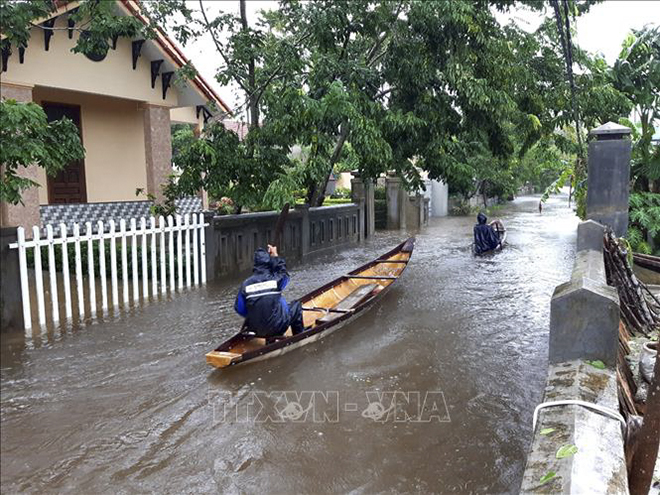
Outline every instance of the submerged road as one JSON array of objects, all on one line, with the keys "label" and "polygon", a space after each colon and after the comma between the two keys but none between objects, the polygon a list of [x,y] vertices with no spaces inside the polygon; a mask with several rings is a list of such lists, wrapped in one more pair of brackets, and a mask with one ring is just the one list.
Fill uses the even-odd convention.
[{"label": "submerged road", "polygon": [[[555,286],[569,278],[574,255],[576,219],[563,196],[555,196],[539,215],[537,197],[521,197],[498,212],[509,230],[509,248],[491,257],[473,258],[470,248],[473,217],[436,218],[418,237],[412,263],[393,289],[365,315],[319,342],[274,359],[220,372],[205,365],[204,354],[237,330],[241,320],[232,311],[238,280],[226,280],[93,323],[77,326],[25,345],[3,343],[1,370],[1,493],[200,493],[205,492],[350,493],[399,492],[480,493],[516,492],[520,483],[530,436],[532,410],[541,398],[546,372],[550,297]],[[406,236],[398,232],[379,232],[374,239],[355,248],[318,257],[291,270],[290,300],[390,249]],[[289,414],[284,422],[276,412]]]}]

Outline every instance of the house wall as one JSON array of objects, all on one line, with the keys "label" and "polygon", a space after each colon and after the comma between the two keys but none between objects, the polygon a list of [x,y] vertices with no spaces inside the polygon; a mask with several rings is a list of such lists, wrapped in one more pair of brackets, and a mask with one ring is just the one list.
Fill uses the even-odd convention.
[{"label": "house wall", "polygon": [[[90,61],[85,55],[71,52],[79,34],[74,32],[73,39],[69,39],[67,30],[56,31],[50,40],[49,51],[45,51],[43,29],[35,27],[31,31],[31,38],[25,53],[24,64],[19,63],[18,50],[13,46],[7,70],[2,76],[3,82],[44,86],[147,102],[163,106],[178,106],[178,95],[174,86],[168,91],[166,99],[162,99],[162,88],[160,76],[156,81],[155,88],[151,87],[150,62],[145,55],[138,58],[136,70],[132,70],[132,60],[131,39],[123,38],[118,40],[116,50],[110,49],[105,59],[99,62]],[[60,16],[53,27],[61,29],[67,27],[66,16]]]},{"label": "house wall", "polygon": [[170,119],[172,123],[192,124],[197,125],[204,126],[201,112],[199,120],[196,115],[196,108],[191,106],[187,107],[174,108],[170,110]]},{"label": "house wall", "polygon": [[[145,165],[145,146],[143,116],[144,111],[139,103],[135,101],[40,87],[35,87],[33,91],[33,100],[38,103],[49,102],[81,105],[82,140],[86,151],[85,164],[85,171],[88,202],[119,201],[137,200],[135,193],[136,188],[147,188],[147,177]],[[47,178],[45,172],[40,167],[38,181],[41,186],[39,190],[39,204],[48,204]]]}]

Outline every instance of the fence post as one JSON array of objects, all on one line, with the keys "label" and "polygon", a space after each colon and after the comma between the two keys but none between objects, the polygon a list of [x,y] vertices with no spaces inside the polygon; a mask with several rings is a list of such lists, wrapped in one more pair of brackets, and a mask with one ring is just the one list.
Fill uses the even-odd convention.
[{"label": "fence post", "polygon": [[217,240],[214,234],[214,227],[213,223],[214,213],[211,211],[205,211],[203,214],[203,222],[210,224],[206,227],[202,227],[205,229],[206,270],[206,275],[207,281],[213,280],[216,275],[216,260],[218,260],[217,245]]},{"label": "fence post", "polygon": [[295,210],[301,211],[301,244],[300,242],[301,250],[301,259],[304,259],[310,250],[310,231],[309,210],[310,206],[307,204],[302,205],[296,205]]},{"label": "fence post", "polygon": [[18,250],[9,248],[9,244],[17,242],[17,232],[16,227],[5,227],[0,229],[0,267],[2,283],[0,285],[0,327],[3,332],[11,330],[24,330],[24,320],[22,310],[22,305],[21,288],[19,266],[19,255]]}]

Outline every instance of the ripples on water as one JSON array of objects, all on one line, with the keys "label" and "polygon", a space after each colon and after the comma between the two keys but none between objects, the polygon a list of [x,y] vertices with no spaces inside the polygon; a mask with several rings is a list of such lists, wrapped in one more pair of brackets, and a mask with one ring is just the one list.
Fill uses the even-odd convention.
[{"label": "ripples on water", "polygon": [[[568,279],[573,258],[576,221],[563,196],[551,199],[541,216],[537,211],[538,198],[519,198],[500,214],[509,230],[509,248],[493,256],[475,259],[470,253],[472,218],[432,219],[430,227],[417,234],[416,250],[404,276],[370,312],[326,339],[276,359],[222,372],[214,372],[204,363],[204,354],[237,329],[241,321],[233,312],[233,300],[239,280],[227,280],[100,321],[62,328],[29,346],[2,338],[1,465],[3,493],[68,491],[85,493],[184,492],[412,492],[512,492],[518,489],[524,465],[533,407],[541,397],[546,367],[550,295],[556,285]],[[256,391],[337,391],[341,403],[361,403],[358,412],[339,411],[339,422],[265,423],[222,421],[222,406],[229,402],[245,406]],[[451,422],[411,423],[375,422],[360,415],[367,391],[443,391]],[[381,232],[371,241],[354,249],[322,255],[293,269],[288,298],[295,298],[391,248],[406,235],[398,232]]]}]

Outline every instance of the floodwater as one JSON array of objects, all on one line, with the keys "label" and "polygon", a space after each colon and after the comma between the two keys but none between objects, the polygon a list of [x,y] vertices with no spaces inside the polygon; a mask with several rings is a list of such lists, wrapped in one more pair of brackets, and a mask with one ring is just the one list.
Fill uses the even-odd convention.
[{"label": "floodwater", "polygon": [[[323,340],[274,359],[217,372],[206,364],[203,355],[237,330],[241,320],[232,310],[238,280],[225,280],[98,321],[77,325],[22,344],[3,337],[1,380],[1,493],[255,493],[370,493],[381,492],[494,493],[518,491],[530,439],[532,411],[541,397],[546,372],[550,297],[555,286],[569,278],[574,255],[576,219],[563,196],[555,196],[539,215],[537,197],[521,197],[498,212],[509,230],[509,247],[493,256],[475,259],[470,252],[472,217],[436,218],[418,237],[413,258],[402,278],[368,313]],[[405,232],[379,232],[373,240],[351,249],[322,255],[291,269],[292,280],[286,296],[292,299],[390,249],[405,237]]]}]

